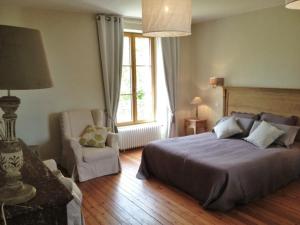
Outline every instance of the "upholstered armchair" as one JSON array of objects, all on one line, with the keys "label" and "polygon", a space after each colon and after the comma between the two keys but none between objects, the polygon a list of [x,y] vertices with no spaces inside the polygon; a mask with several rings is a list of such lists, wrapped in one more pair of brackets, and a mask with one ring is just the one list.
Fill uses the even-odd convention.
[{"label": "upholstered armchair", "polygon": [[115,174],[121,171],[121,167],[119,159],[119,140],[117,134],[109,132],[107,138],[106,143],[104,148],[94,148],[81,146],[79,142],[79,138],[85,128],[89,125],[105,126],[105,119],[104,112],[100,110],[74,110],[63,112],[61,115],[62,143],[62,166],[67,170],[69,174],[75,175],[79,180],[81,182],[98,177],[111,174]]},{"label": "upholstered armchair", "polygon": [[55,160],[51,159],[49,160],[43,161],[43,162],[54,175],[62,182],[65,187],[69,190],[73,197],[73,200],[68,203],[67,208],[67,213],[68,225],[85,225],[84,217],[81,210],[82,208],[82,201],[83,197],[81,191],[74,181],[70,178],[64,177],[60,170],[59,171]]}]

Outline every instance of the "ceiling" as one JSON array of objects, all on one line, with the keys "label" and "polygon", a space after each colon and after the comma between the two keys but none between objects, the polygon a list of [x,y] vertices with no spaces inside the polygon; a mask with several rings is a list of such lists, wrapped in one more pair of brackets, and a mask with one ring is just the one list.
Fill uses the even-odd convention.
[{"label": "ceiling", "polygon": [[[113,13],[122,15],[126,17],[135,18],[141,18],[141,0],[0,0],[0,3],[4,4],[24,6],[39,8],[44,8],[57,10],[78,11],[100,13]],[[193,22],[197,22],[207,20],[216,19],[261,9],[282,5],[284,4],[284,0],[193,0]]]}]

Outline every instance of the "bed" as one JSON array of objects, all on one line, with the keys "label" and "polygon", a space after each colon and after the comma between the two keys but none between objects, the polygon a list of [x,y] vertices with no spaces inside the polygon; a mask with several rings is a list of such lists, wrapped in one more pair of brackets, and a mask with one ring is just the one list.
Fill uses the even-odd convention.
[{"label": "bed", "polygon": [[[197,199],[204,208],[225,211],[229,210],[239,204],[244,204],[256,198],[262,197],[276,190],[294,180],[298,178],[300,174],[300,142],[296,142],[288,149],[283,147],[273,146],[265,150],[262,150],[247,142],[239,139],[216,139],[215,134],[209,132],[203,134],[176,138],[160,141],[153,142],[146,146],[143,151],[141,164],[138,172],[137,177],[141,179],[147,179],[152,176],[168,184],[176,187]],[[263,112],[270,112],[281,115],[293,115],[300,116],[300,90],[287,89],[244,88],[224,88],[224,115],[228,115],[233,111],[239,111],[256,113]]]}]

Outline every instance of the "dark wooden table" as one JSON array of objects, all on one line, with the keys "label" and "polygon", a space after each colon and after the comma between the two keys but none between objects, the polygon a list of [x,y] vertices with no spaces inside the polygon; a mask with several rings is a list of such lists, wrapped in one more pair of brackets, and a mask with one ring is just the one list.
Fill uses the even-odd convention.
[{"label": "dark wooden table", "polygon": [[[48,169],[28,148],[24,143],[23,151],[24,157],[24,165],[21,171],[23,178],[23,182],[33,185],[37,190],[36,196],[30,201],[26,203],[15,206],[5,206],[5,212],[8,225],[67,225],[67,211],[66,206],[73,198],[70,192],[65,187]],[[4,186],[4,174],[0,172],[0,186]],[[0,216],[0,224],[4,224],[3,223]]]}]

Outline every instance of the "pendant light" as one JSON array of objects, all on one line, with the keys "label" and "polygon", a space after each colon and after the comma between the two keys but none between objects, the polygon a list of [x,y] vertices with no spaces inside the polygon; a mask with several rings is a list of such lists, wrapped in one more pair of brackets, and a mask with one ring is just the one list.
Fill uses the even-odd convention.
[{"label": "pendant light", "polygon": [[300,9],[300,0],[286,0],[286,8],[291,9]]},{"label": "pendant light", "polygon": [[192,7],[192,0],[142,0],[142,14],[143,34],[144,36],[153,37],[171,37],[186,36],[191,35]]}]

